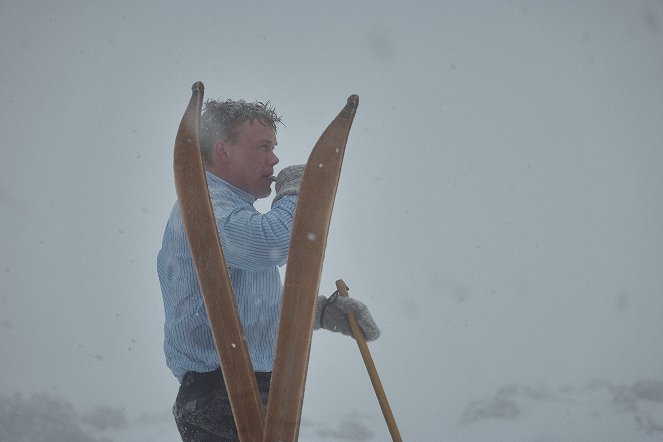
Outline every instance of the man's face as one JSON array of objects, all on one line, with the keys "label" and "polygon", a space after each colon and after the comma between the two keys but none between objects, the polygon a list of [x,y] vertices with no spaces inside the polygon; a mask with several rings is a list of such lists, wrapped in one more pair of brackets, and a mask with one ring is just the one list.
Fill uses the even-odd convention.
[{"label": "man's face", "polygon": [[238,127],[235,143],[229,143],[227,147],[228,161],[227,177],[229,182],[258,198],[263,198],[269,196],[271,192],[271,181],[269,177],[274,174],[274,166],[280,161],[273,151],[277,143],[274,130],[270,127],[264,125],[255,119],[253,122],[247,121]]}]

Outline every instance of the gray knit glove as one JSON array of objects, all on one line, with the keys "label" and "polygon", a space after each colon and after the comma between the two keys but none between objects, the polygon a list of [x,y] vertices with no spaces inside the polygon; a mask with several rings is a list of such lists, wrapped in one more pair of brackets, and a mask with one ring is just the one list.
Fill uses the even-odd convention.
[{"label": "gray knit glove", "polygon": [[293,165],[285,168],[276,176],[275,189],[276,195],[272,203],[273,206],[278,200],[287,195],[297,195],[302,181],[305,167],[305,165]]},{"label": "gray knit glove", "polygon": [[346,315],[351,312],[354,314],[366,340],[370,342],[376,340],[380,335],[380,331],[378,327],[365,304],[352,298],[341,296],[336,292],[328,298],[322,295],[318,296],[316,307],[316,315],[314,323],[314,329],[323,328],[335,332],[339,332],[345,335],[354,337]]}]

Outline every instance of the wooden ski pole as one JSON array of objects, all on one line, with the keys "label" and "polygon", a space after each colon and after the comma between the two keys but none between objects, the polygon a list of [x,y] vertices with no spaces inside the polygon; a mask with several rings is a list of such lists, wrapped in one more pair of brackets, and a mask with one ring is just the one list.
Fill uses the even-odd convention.
[{"label": "wooden ski pole", "polygon": [[[367,370],[391,436],[393,442],[403,442],[389,404],[367,344],[363,334],[353,313],[349,313],[347,317]],[[349,297],[347,284],[340,278],[336,282],[336,286],[340,295],[345,297]]]}]

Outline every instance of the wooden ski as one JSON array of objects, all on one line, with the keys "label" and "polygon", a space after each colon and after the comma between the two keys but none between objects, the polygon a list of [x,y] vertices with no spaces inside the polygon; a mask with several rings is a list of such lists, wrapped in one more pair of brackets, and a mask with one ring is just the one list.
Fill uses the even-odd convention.
[{"label": "wooden ski", "polygon": [[283,293],[283,299],[271,386],[263,440],[267,442],[283,441],[288,442],[297,440],[301,415],[304,390],[308,365],[317,296],[330,221],[348,135],[358,106],[358,95],[351,95],[343,109],[322,134],[309,156],[298,197],[292,232]]},{"label": "wooden ski", "polygon": [[204,87],[200,81],[192,85],[192,96],[181,121],[176,138],[174,152],[174,175],[180,209],[204,300],[222,371],[238,433],[241,441],[262,441],[265,415],[242,327],[238,316],[232,287],[217,230],[199,144],[199,129]]}]

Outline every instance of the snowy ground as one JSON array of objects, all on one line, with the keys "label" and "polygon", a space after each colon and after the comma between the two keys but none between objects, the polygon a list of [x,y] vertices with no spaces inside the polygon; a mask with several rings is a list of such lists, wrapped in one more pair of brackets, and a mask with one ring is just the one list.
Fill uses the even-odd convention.
[{"label": "snowy ground", "polygon": [[[616,385],[608,382],[596,380],[581,386],[564,386],[554,389],[538,386],[506,385],[486,397],[473,400],[460,409],[459,414],[450,420],[456,421],[444,434],[434,435],[424,433],[430,423],[420,422],[424,434],[403,434],[404,440],[501,441],[533,441],[542,442],[565,441],[663,441],[663,381],[640,380],[628,385]],[[179,441],[177,431],[168,412],[158,415],[143,415],[133,419],[127,418],[122,409],[100,407],[86,413],[79,413],[65,400],[44,394],[25,398],[17,394],[10,397],[0,396],[0,441],[13,442],[31,441],[94,442],[106,441],[131,442]],[[372,428],[383,423],[354,414],[348,415],[339,422],[314,421],[307,419],[302,422],[300,441],[340,440],[345,441],[369,441],[380,440]]]},{"label": "snowy ground", "polygon": [[479,440],[508,441],[523,440],[544,442],[563,441],[663,441],[663,382],[639,381],[631,385],[615,385],[601,381],[594,381],[580,387],[565,386],[555,390],[538,387],[511,385],[500,388],[493,396],[472,402],[463,412],[457,440]]}]

